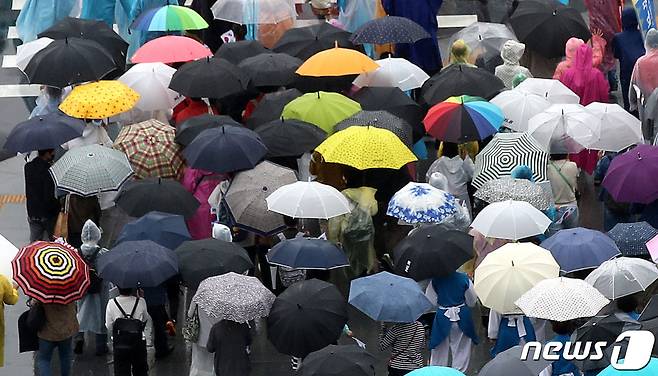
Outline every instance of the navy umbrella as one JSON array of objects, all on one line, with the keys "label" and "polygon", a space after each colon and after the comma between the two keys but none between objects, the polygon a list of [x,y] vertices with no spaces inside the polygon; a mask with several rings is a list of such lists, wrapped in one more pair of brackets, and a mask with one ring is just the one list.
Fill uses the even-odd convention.
[{"label": "navy umbrella", "polygon": [[134,221],[125,224],[115,244],[118,244],[127,241],[150,240],[169,249],[174,249],[184,242],[191,239],[191,237],[183,217],[179,215],[153,211]]},{"label": "navy umbrella", "polygon": [[253,111],[246,121],[245,125],[252,130],[271,121],[278,120],[281,116],[284,107],[292,100],[302,95],[300,91],[296,89],[287,89],[287,90],[270,93],[265,94],[255,107]]},{"label": "navy umbrella", "polygon": [[11,131],[3,148],[13,153],[23,153],[45,149],[54,149],[67,142],[82,135],[85,125],[83,120],[70,117],[59,111],[42,116],[38,116],[20,123]]},{"label": "navy umbrella", "polygon": [[422,97],[421,98],[426,104],[433,105],[444,101],[450,97],[456,96],[467,95],[481,97],[488,100],[492,98],[505,88],[504,84],[498,77],[484,69],[460,64],[452,64],[426,81],[421,88]]},{"label": "navy umbrella", "polygon": [[267,259],[269,264],[297,269],[304,269],[327,270],[349,266],[349,262],[344,252],[334,244],[326,240],[311,238],[296,238],[289,240],[284,240],[273,247],[267,254]]},{"label": "navy umbrella", "polygon": [[298,156],[311,151],[325,140],[327,136],[323,130],[312,124],[302,121],[294,119],[277,119],[260,126],[254,131],[260,135],[262,141],[266,146],[268,150],[267,158],[282,157],[289,157]]},{"label": "navy umbrella", "polygon": [[598,231],[584,228],[574,228],[561,230],[542,242],[540,246],[550,251],[559,265],[562,272],[567,273],[583,270],[596,268],[604,262],[620,255],[620,251],[614,241],[604,234]]},{"label": "navy umbrella", "polygon": [[175,251],[179,264],[180,272],[184,285],[192,287],[196,287],[206,278],[220,275],[232,272],[241,274],[254,267],[246,250],[235,243],[222,241],[215,239],[202,239],[204,240],[187,241],[178,247]]},{"label": "navy umbrella", "polygon": [[160,285],[170,278],[178,274],[178,263],[175,252],[149,240],[123,242],[97,258],[97,270],[100,277],[113,283],[121,288],[150,287],[155,287]]},{"label": "navy umbrella", "polygon": [[115,199],[115,203],[125,212],[129,215],[135,217],[140,217],[150,212],[155,211],[181,215],[187,218],[194,215],[201,203],[177,181],[171,179],[149,178],[126,183]]},{"label": "navy umbrella", "polygon": [[223,125],[241,126],[242,125],[230,117],[225,115],[218,115],[204,114],[189,118],[176,127],[176,132],[175,141],[184,146],[188,145],[202,132],[207,129],[219,127]]},{"label": "navy umbrella", "polygon": [[406,17],[390,16],[379,18],[366,22],[355,31],[351,38],[352,42],[356,44],[363,44],[367,43],[378,44],[401,43],[414,43],[423,39],[431,38],[430,34],[426,31],[417,23]]},{"label": "navy umbrella", "polygon": [[645,244],[658,235],[658,230],[645,221],[640,222],[628,223],[617,223],[607,234],[617,245],[623,256],[649,256],[649,251]]}]

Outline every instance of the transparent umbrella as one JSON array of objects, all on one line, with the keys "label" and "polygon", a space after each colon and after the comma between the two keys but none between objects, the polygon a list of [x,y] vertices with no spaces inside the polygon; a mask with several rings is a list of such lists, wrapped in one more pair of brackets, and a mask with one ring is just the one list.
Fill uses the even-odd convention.
[{"label": "transparent umbrella", "polygon": [[276,24],[289,19],[296,20],[296,14],[293,2],[289,0],[218,0],[211,8],[215,18],[240,24]]},{"label": "transparent umbrella", "polygon": [[488,61],[500,55],[501,48],[506,41],[511,40],[518,41],[515,35],[505,24],[482,22],[475,22],[463,29],[453,35],[450,40],[450,46],[455,41],[460,39],[464,41],[471,50],[471,58],[481,58]]}]

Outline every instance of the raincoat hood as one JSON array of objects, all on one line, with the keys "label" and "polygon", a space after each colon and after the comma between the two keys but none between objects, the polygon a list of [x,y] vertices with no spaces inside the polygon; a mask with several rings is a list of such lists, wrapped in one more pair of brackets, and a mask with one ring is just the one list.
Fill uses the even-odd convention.
[{"label": "raincoat hood", "polygon": [[635,9],[629,8],[625,8],[622,13],[621,22],[622,20],[622,27],[624,31],[634,31],[638,29],[638,21]]},{"label": "raincoat hood", "polygon": [[102,231],[92,220],[87,220],[83,226],[81,236],[82,245],[80,246],[80,250],[84,256],[88,256],[92,254],[97,250],[98,246],[98,242],[100,241],[102,235]]},{"label": "raincoat hood", "polygon": [[459,39],[454,42],[451,47],[450,58],[450,63],[468,63],[468,57],[470,54],[470,50],[468,46],[463,39]]},{"label": "raincoat hood", "polygon": [[505,65],[519,65],[519,62],[523,55],[525,50],[525,44],[511,40],[509,40],[503,44],[501,52],[501,56],[503,60]]},{"label": "raincoat hood", "polygon": [[650,50],[654,50],[658,49],[658,30],[652,28],[648,31],[646,36],[645,39],[645,46],[647,51]]},{"label": "raincoat hood", "polygon": [[570,61],[574,58],[575,58],[577,50],[581,46],[586,43],[581,39],[572,37],[566,42],[565,49],[565,54],[566,60]]},{"label": "raincoat hood", "polygon": [[361,187],[357,188],[349,188],[342,191],[342,194],[352,201],[357,205],[365,210],[370,212],[371,216],[376,215],[378,210],[377,201],[375,198],[375,196],[377,189],[369,187]]},{"label": "raincoat hood", "polygon": [[532,171],[529,166],[525,165],[517,165],[511,172],[511,177],[515,179],[524,179],[534,183],[534,179]]},{"label": "raincoat hood", "polygon": [[217,223],[214,223],[212,229],[212,237],[215,239],[224,241],[228,242],[232,242],[232,234],[230,229],[226,225]]},{"label": "raincoat hood", "polygon": [[577,69],[582,70],[592,67],[593,51],[591,47],[583,43],[578,49],[575,55],[574,64],[573,66]]},{"label": "raincoat hood", "polygon": [[439,172],[433,172],[429,177],[429,183],[432,187],[445,191],[449,190],[448,189],[448,181],[446,177],[446,176]]}]

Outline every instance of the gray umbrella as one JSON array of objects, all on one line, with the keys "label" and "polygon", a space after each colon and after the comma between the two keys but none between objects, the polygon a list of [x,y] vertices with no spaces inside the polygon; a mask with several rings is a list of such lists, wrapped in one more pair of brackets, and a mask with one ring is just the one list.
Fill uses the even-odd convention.
[{"label": "gray umbrella", "polygon": [[462,39],[467,44],[471,51],[486,61],[499,56],[502,48],[503,44],[509,40],[517,41],[515,34],[506,25],[497,23],[475,22],[456,33],[450,38],[449,47],[458,39]]},{"label": "gray umbrella", "polygon": [[337,131],[343,130],[351,126],[371,126],[388,130],[394,133],[407,147],[412,148],[412,128],[406,121],[386,111],[360,111],[344,120],[336,124],[334,128]]},{"label": "gray umbrella", "polygon": [[515,346],[505,351],[500,353],[493,359],[483,366],[478,376],[504,376],[508,375],[521,376],[537,376],[550,364],[548,361],[541,359],[536,361],[532,359],[532,353],[529,354],[529,360],[521,360],[522,346]]},{"label": "gray umbrella", "polygon": [[524,201],[529,203],[539,210],[548,210],[550,203],[550,199],[547,194],[540,186],[525,179],[501,178],[486,182],[481,188],[477,190],[474,196],[488,203],[492,203],[510,200],[520,201]]}]

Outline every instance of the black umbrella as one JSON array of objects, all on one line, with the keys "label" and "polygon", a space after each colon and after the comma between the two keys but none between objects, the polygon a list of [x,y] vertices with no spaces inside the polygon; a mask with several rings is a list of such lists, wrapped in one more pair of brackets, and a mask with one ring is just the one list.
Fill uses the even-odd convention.
[{"label": "black umbrella", "polygon": [[414,43],[420,40],[431,38],[430,34],[425,31],[422,26],[408,18],[395,16],[387,16],[368,21],[355,30],[351,39],[353,43],[360,44],[370,43],[377,44],[406,43]]},{"label": "black umbrella", "polygon": [[358,77],[358,75],[354,75],[317,77],[296,75],[297,79],[291,86],[305,93],[321,91],[332,92],[348,92],[352,86],[353,81]]},{"label": "black umbrella", "polygon": [[178,274],[178,263],[174,252],[150,240],[123,242],[98,257],[97,262],[97,270],[100,277],[113,283],[121,288],[150,287],[155,287],[160,285],[170,278]]},{"label": "black umbrella", "polygon": [[177,181],[171,179],[149,178],[150,179],[137,180],[129,182],[121,189],[114,202],[129,215],[135,217],[140,217],[152,211],[156,211],[173,214],[181,215],[188,218],[194,215],[200,204],[196,198],[189,192]]},{"label": "black umbrella", "polygon": [[432,77],[424,83],[421,91],[424,102],[430,105],[436,104],[454,96],[467,95],[482,97],[489,100],[505,88],[504,83],[497,77],[484,69],[480,68],[472,67],[461,64],[453,64]]},{"label": "black umbrella", "polygon": [[467,261],[473,258],[473,237],[463,232],[455,230],[448,230],[440,224],[419,227],[400,242],[394,249],[395,261],[395,272],[400,275],[412,278],[418,281],[436,277],[443,277],[452,273]]},{"label": "black umbrella", "polygon": [[289,287],[275,300],[267,320],[268,330],[268,338],[278,351],[285,354],[303,358],[312,352],[319,350],[337,341],[341,334],[344,326],[347,322],[347,302],[338,289],[332,284],[315,279],[295,283]]},{"label": "black umbrella", "polygon": [[175,250],[178,260],[180,273],[184,284],[191,287],[196,287],[205,279],[209,277],[221,275],[229,272],[233,272],[241,274],[254,266],[249,257],[246,250],[235,243],[223,241],[215,239],[203,239],[205,240],[186,241]]},{"label": "black umbrella", "polygon": [[304,360],[299,370],[300,376],[375,376],[375,357],[357,345],[330,345],[322,349],[309,354]]},{"label": "black umbrella", "polygon": [[116,69],[115,61],[108,51],[95,41],[78,38],[68,38],[54,41],[34,55],[26,67],[25,72],[31,84],[41,84],[61,88],[74,84],[90,81],[96,81],[101,79],[111,72]]},{"label": "black umbrella", "polygon": [[252,130],[271,121],[279,119],[284,107],[292,100],[302,95],[302,93],[295,89],[289,89],[287,90],[274,92],[265,94],[255,107],[251,115],[246,121],[245,125]]},{"label": "black umbrella", "polygon": [[[651,332],[656,336],[658,336],[658,295],[653,295],[645,307],[640,316],[639,320],[643,330],[647,330]],[[655,341],[653,349],[653,354],[658,354],[658,341]]]},{"label": "black umbrella", "polygon": [[240,126],[242,125],[231,118],[231,117],[223,115],[218,115],[204,114],[189,118],[176,127],[176,134],[175,141],[184,146],[188,145],[202,132],[207,129],[213,128],[217,128],[224,125],[236,126]]},{"label": "black umbrella", "polygon": [[362,110],[335,125],[334,129],[337,131],[343,130],[351,126],[372,126],[377,128],[386,129],[395,134],[406,145],[411,148],[413,144],[413,131],[411,126],[405,121],[387,111],[364,111]]},{"label": "black umbrella", "polygon": [[523,346],[515,346],[507,350],[499,353],[494,358],[484,365],[478,374],[480,376],[504,376],[508,375],[521,376],[538,376],[550,363],[544,359],[534,360],[530,355],[527,360],[521,360],[521,355],[523,351]]},{"label": "black umbrella", "polygon": [[326,139],[326,133],[315,125],[294,119],[282,119],[272,121],[258,127],[255,131],[260,136],[262,141],[268,149],[267,158],[298,156],[311,151]]},{"label": "black umbrella", "polygon": [[286,86],[294,82],[296,78],[295,72],[302,63],[302,60],[287,54],[279,53],[264,53],[244,60],[238,65],[247,75],[250,79],[251,84],[257,87],[273,87]]},{"label": "black umbrella", "polygon": [[350,40],[352,34],[325,22],[319,24],[297,28],[292,28],[286,31],[273,48],[274,52],[285,53],[303,60],[307,59],[318,52],[335,47],[336,43],[339,47],[348,48],[356,48]]},{"label": "black umbrella", "polygon": [[242,41],[238,41],[231,43],[223,43],[215,53],[215,58],[219,58],[227,60],[236,65],[245,60],[251,57],[271,52],[263,46],[260,42],[253,40],[249,41],[246,40]]},{"label": "black umbrella", "polygon": [[526,44],[528,48],[548,58],[560,57],[564,55],[564,46],[569,38],[574,37],[586,40],[590,40],[591,34],[586,23],[578,10],[564,5],[555,0],[529,0],[520,2],[510,19],[511,26],[515,34],[520,41]]},{"label": "black umbrella", "polygon": [[248,88],[249,79],[237,66],[224,59],[207,58],[189,62],[180,67],[173,76],[169,86],[173,90],[188,97],[220,99],[245,92]]},{"label": "black umbrella", "polygon": [[59,111],[42,116],[38,116],[20,123],[11,131],[3,148],[13,153],[23,153],[45,149],[55,149],[66,142],[82,135],[85,125],[83,120],[70,117]]}]

